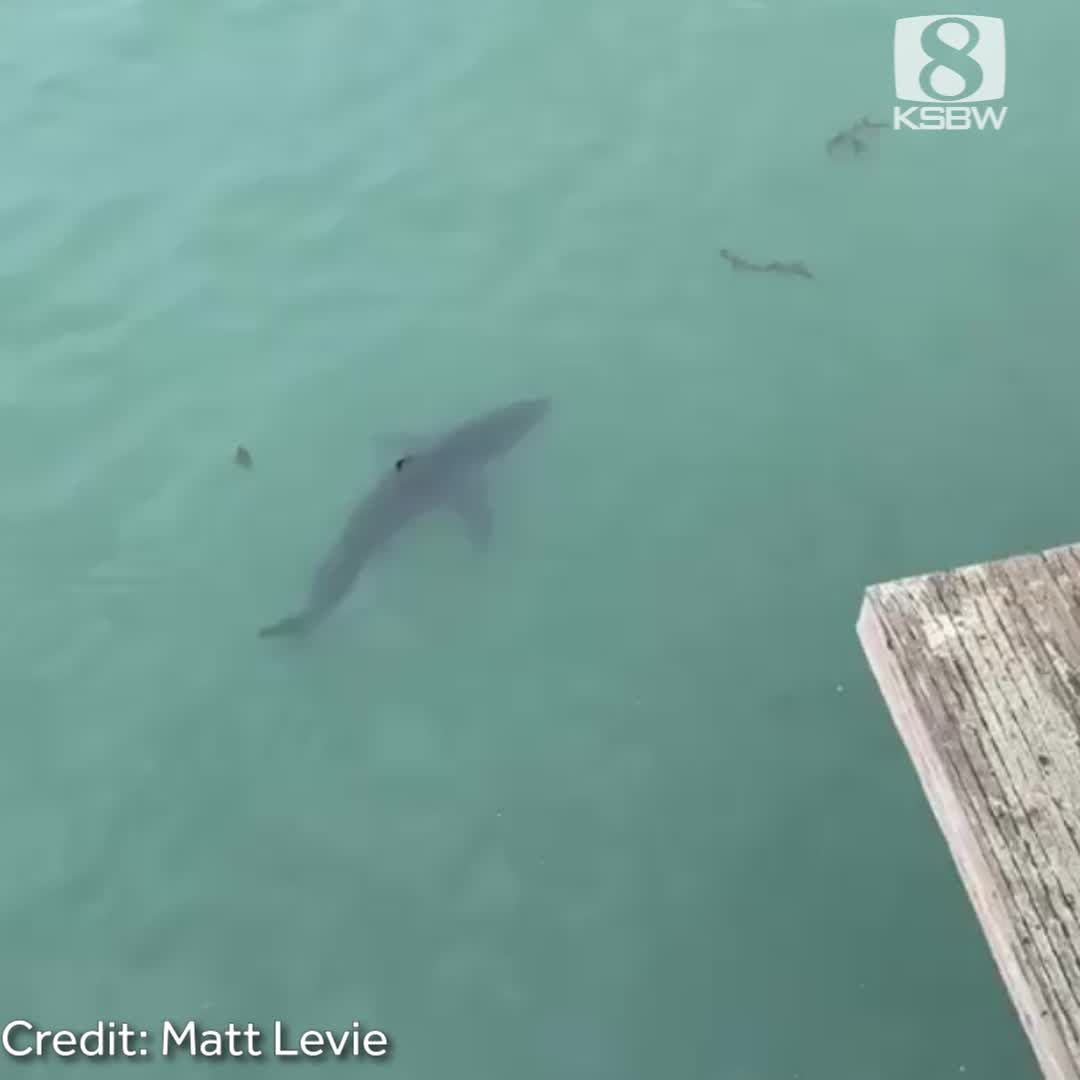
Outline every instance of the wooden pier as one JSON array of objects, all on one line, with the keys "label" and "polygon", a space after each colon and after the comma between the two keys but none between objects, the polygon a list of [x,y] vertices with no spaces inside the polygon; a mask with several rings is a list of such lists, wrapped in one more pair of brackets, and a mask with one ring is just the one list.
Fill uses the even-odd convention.
[{"label": "wooden pier", "polygon": [[860,640],[946,840],[1045,1076],[1054,1080],[1080,1080],[1080,544],[1032,555],[874,586],[866,591],[858,624]]}]

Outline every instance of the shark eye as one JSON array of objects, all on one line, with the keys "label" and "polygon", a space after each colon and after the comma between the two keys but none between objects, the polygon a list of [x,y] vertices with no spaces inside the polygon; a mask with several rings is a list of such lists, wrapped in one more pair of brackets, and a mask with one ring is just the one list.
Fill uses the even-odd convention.
[{"label": "shark eye", "polygon": [[397,472],[401,472],[404,467],[412,460],[411,456],[405,456],[397,460],[394,467]]}]

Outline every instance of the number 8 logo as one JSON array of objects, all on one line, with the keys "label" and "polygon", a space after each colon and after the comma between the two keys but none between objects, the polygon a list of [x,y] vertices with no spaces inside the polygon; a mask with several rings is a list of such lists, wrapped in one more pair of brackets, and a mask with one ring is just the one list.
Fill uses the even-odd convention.
[{"label": "number 8 logo", "polygon": [[938,14],[897,19],[895,30],[894,51],[896,96],[899,100],[943,104],[997,100],[1004,97],[1005,81],[1005,41],[1004,22],[1001,18],[971,15]]},{"label": "number 8 logo", "polygon": [[[982,68],[970,55],[980,41],[979,29],[970,20],[956,16],[946,16],[930,24],[923,32],[919,43],[930,60],[919,74],[919,85],[926,96],[947,102],[964,100],[976,94],[982,85],[984,76]],[[957,93],[948,95],[933,86],[933,75],[942,68],[952,71],[963,80],[963,88]],[[947,26],[960,26],[967,33],[967,40],[962,48],[954,47],[941,39],[940,30]]]}]

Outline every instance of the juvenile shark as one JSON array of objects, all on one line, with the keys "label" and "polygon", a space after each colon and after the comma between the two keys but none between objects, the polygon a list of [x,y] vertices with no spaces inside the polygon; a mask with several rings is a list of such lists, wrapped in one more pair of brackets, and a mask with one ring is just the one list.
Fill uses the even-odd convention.
[{"label": "juvenile shark", "polygon": [[492,520],[483,473],[484,466],[506,454],[548,415],[551,405],[550,398],[534,398],[507,405],[465,423],[427,444],[408,442],[371,491],[353,510],[338,541],[314,574],[305,609],[259,631],[260,638],[301,634],[315,627],[341,603],[365,565],[410,523],[430,511],[446,507],[459,514],[475,546],[485,547],[491,532]]}]

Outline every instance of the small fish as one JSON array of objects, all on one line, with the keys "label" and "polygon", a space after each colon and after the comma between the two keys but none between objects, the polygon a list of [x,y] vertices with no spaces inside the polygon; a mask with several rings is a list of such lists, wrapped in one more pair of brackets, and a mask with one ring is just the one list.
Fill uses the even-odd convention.
[{"label": "small fish", "polygon": [[756,263],[734,254],[725,248],[720,250],[720,255],[736,270],[745,270],[754,272],[775,273],[802,277],[812,279],[813,275],[802,261],[779,261],[775,260],[765,264]]},{"label": "small fish", "polygon": [[868,149],[868,145],[865,140],[858,137],[853,130],[838,133],[827,142],[826,149],[830,156],[835,156],[840,149],[848,147],[857,155],[865,153]]},{"label": "small fish", "polygon": [[243,446],[238,446],[234,456],[234,463],[238,466],[249,469],[253,467],[253,460],[249,451]]},{"label": "small fish", "polygon": [[868,134],[875,135],[878,131],[887,129],[891,126],[886,123],[873,121],[868,115],[863,115],[854,124],[831,137],[826,143],[826,152],[831,156],[835,156],[841,149],[850,149],[857,155],[865,154],[869,149],[869,145],[864,136]]},{"label": "small fish", "polygon": [[733,269],[756,270],[761,269],[744,258],[733,253],[728,249],[725,248],[720,250],[720,256],[729,262]]},{"label": "small fish", "polygon": [[774,261],[763,268],[767,271],[813,279],[813,275],[803,262],[799,261],[794,261],[782,262]]}]

